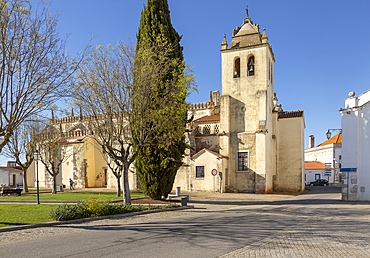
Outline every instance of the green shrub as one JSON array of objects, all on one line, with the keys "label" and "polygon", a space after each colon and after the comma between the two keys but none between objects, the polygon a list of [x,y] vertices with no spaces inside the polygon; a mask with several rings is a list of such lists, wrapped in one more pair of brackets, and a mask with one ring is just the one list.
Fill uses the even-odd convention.
[{"label": "green shrub", "polygon": [[51,211],[51,216],[53,220],[60,221],[64,221],[92,217],[120,214],[125,213],[141,211],[145,210],[145,207],[141,206],[135,206],[119,204],[111,204],[110,201],[104,201],[98,200],[92,197],[85,202],[80,202],[75,205],[62,205],[57,207],[57,209]]},{"label": "green shrub", "polygon": [[178,207],[180,205],[172,204],[163,207],[161,206],[143,207],[145,206],[137,206],[118,204],[112,204],[110,200],[106,201],[102,201],[101,198],[97,199],[91,196],[87,201],[83,202],[79,202],[75,205],[62,205],[57,207],[57,209],[51,211],[51,216],[53,220],[60,221],[64,221],[92,217],[111,215],[142,211],[150,209],[157,209]]},{"label": "green shrub", "polygon": [[72,220],[82,218],[90,217],[90,213],[89,211],[84,203],[79,203],[76,205],[63,205],[59,206],[56,210],[52,210],[51,212],[51,216],[54,220],[61,221]]},{"label": "green shrub", "polygon": [[92,217],[99,216],[110,215],[109,212],[109,203],[111,202],[110,200],[106,201],[102,201],[99,195],[99,199],[97,199],[94,197],[90,196],[88,200],[85,203]]}]

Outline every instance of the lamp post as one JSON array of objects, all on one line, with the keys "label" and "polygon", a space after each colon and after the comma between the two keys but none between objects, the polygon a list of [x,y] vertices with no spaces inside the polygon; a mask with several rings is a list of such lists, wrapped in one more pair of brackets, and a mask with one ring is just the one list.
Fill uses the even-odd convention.
[{"label": "lamp post", "polygon": [[38,162],[40,158],[40,154],[37,149],[36,152],[34,154],[34,158],[36,166],[36,174],[37,190],[37,204],[40,204],[39,197],[39,185],[38,170]]},{"label": "lamp post", "polygon": [[[334,174],[333,181],[333,185],[335,186],[337,185],[336,180],[336,166],[335,149],[335,143],[333,143],[333,164],[332,162],[333,166]],[[327,131],[326,136],[328,140],[330,139],[332,134],[331,132],[337,132],[342,133],[342,129],[328,129],[328,133]]]},{"label": "lamp post", "polygon": [[328,129],[328,132],[326,134],[327,139],[330,139],[332,134],[331,132],[335,132],[336,131],[340,133],[342,132],[342,129]]}]

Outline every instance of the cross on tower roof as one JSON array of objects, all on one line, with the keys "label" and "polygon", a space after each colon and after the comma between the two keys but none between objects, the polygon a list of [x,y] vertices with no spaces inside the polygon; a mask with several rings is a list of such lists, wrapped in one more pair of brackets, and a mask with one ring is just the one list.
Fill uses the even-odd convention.
[{"label": "cross on tower roof", "polygon": [[248,18],[249,16],[248,4],[246,10],[245,8],[246,12]]}]

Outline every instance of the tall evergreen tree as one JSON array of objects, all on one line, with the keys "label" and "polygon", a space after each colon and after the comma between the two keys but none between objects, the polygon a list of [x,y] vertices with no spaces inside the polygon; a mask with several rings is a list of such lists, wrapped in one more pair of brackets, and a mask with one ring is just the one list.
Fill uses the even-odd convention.
[{"label": "tall evergreen tree", "polygon": [[180,45],[181,38],[172,25],[167,0],[147,0],[147,5],[142,12],[137,37],[137,44],[136,49],[139,49],[141,47],[149,47],[156,43],[160,39],[165,40],[171,45],[172,49],[171,53],[169,54],[169,58],[173,59],[177,59],[182,62],[183,60],[183,49]]},{"label": "tall evergreen tree", "polygon": [[[187,105],[185,101],[188,89],[184,88],[183,94],[175,96],[167,95],[168,90],[162,85],[169,85],[165,83],[152,86],[156,88],[158,98],[168,98],[169,102],[169,107],[164,116],[172,117],[177,115],[178,119],[176,124],[169,125],[167,130],[159,135],[152,136],[154,140],[149,142],[140,152],[135,162],[140,183],[145,194],[154,199],[159,199],[163,196],[167,196],[171,191],[177,171],[182,164],[182,159],[187,146],[184,135],[186,127]],[[147,4],[142,13],[137,38],[137,44],[136,49],[151,47],[156,44],[164,44],[169,50],[166,57],[173,61],[173,68],[163,77],[163,81],[175,78],[179,80],[184,80],[183,72],[184,70],[182,48],[180,45],[181,38],[172,25],[167,0],[147,0]],[[155,111],[156,107],[154,104],[151,111]]]}]

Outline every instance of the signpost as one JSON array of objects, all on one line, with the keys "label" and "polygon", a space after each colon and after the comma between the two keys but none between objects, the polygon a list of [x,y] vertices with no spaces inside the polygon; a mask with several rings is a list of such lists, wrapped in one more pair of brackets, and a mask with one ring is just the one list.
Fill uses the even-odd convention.
[{"label": "signpost", "polygon": [[357,168],[340,168],[340,172],[357,172]]},{"label": "signpost", "polygon": [[212,169],[211,172],[212,177],[213,175],[213,192],[215,192],[215,177],[217,174],[217,170],[216,169]]},{"label": "signpost", "polygon": [[215,169],[214,168],[211,172],[212,175],[215,176],[217,175],[217,170]]},{"label": "signpost", "polygon": [[323,176],[327,176],[328,177],[328,181],[329,183],[329,178],[331,175],[331,163],[325,163],[324,171]]}]

